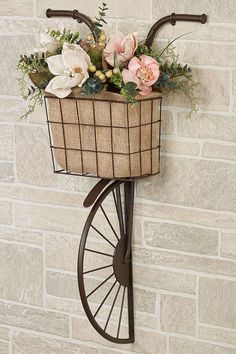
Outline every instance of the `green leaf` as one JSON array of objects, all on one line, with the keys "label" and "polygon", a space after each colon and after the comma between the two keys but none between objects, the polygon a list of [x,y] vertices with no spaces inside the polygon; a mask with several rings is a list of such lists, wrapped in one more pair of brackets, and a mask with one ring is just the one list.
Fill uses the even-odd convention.
[{"label": "green leaf", "polygon": [[106,4],[104,3],[101,4],[104,6],[99,6],[99,10],[101,11],[98,12],[100,17],[95,17],[95,20],[97,21],[94,22],[96,26],[101,28],[102,27],[104,26],[102,25],[107,23],[104,18],[106,16],[106,12],[108,9]]},{"label": "green leaf", "polygon": [[94,24],[99,27],[103,27],[102,26],[98,21],[95,21]]},{"label": "green leaf", "polygon": [[114,66],[115,68],[119,68],[118,57],[117,51],[115,49],[114,54]]},{"label": "green leaf", "polygon": [[110,80],[112,83],[120,89],[122,88],[123,84],[123,79],[121,74],[120,72],[116,74],[113,74]]},{"label": "green leaf", "polygon": [[133,82],[129,82],[125,84],[121,90],[121,94],[125,97],[127,102],[130,103],[135,103],[138,101],[135,98],[135,97],[137,94],[137,84]]}]

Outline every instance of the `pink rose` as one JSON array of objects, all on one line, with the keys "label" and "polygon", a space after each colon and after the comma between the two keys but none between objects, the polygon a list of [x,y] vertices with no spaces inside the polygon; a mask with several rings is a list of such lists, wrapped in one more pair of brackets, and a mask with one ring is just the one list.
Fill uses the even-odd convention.
[{"label": "pink rose", "polygon": [[140,59],[134,56],[129,63],[128,68],[123,70],[122,73],[124,83],[131,82],[136,83],[138,88],[141,92],[139,94],[144,96],[152,92],[152,85],[156,82],[159,77],[160,73],[159,66],[158,62],[152,57],[145,55],[141,55]]},{"label": "pink rose", "polygon": [[114,56],[115,50],[117,53],[118,63],[123,66],[133,57],[138,45],[137,34],[138,33],[133,33],[126,36],[125,36],[120,32],[116,32],[116,33],[110,36],[110,39],[103,51],[104,57],[107,62],[112,66],[114,66]]}]

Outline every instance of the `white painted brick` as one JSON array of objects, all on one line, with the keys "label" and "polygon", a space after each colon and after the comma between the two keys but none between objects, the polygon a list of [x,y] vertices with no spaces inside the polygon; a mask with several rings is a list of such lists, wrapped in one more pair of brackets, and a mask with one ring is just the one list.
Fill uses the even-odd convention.
[{"label": "white painted brick", "polygon": [[236,179],[236,172],[235,165],[222,162],[178,157],[162,157],[161,174],[148,182],[143,179],[138,185],[138,196],[143,198],[150,199],[165,203],[173,204],[177,204],[199,208],[215,210],[226,210],[236,212],[236,199],[231,197],[235,192],[235,187],[232,181]]},{"label": "white painted brick", "polygon": [[211,344],[199,341],[195,341],[182,338],[171,337],[170,342],[170,354],[223,354],[234,354],[236,353],[236,349],[218,345]]},{"label": "white painted brick", "polygon": [[1,125],[0,128],[0,160],[12,160],[13,158],[13,130],[11,126],[7,125]]},{"label": "white painted brick", "polygon": [[222,327],[226,327],[236,329],[236,282],[218,279],[201,278],[199,288],[199,317],[200,321],[205,323],[217,325]]},{"label": "white painted brick", "polygon": [[216,255],[218,250],[218,235],[216,231],[204,229],[182,225],[178,225],[167,223],[156,222],[148,221],[144,221],[144,234],[147,245],[153,247],[171,249],[187,252]]},{"label": "white painted brick", "polygon": [[133,269],[134,275],[134,281],[137,285],[141,285],[147,287],[177,292],[189,293],[190,294],[195,294],[196,284],[196,280],[194,275],[188,274],[178,273],[160,269],[153,269],[149,267],[135,265]]},{"label": "white painted brick", "polygon": [[200,326],[199,329],[199,337],[204,340],[210,340],[216,342],[230,344],[235,346],[236,344],[236,331],[234,330],[227,329],[207,326]]},{"label": "white painted brick", "polygon": [[236,158],[236,145],[219,144],[215,143],[205,143],[203,146],[203,153],[202,151],[203,157],[219,159],[231,160],[235,160]]},{"label": "white painted brick", "polygon": [[17,0],[13,0],[10,2],[6,2],[5,0],[1,0],[0,3],[1,12],[1,16],[24,16],[24,17],[33,15],[33,0],[23,0],[19,1]]},{"label": "white painted brick", "polygon": [[46,206],[34,204],[25,204],[17,203],[15,207],[16,215],[16,225],[22,227],[35,228],[39,229],[52,231],[67,232],[71,233],[78,234],[82,232],[83,224],[87,215],[86,213],[74,209],[53,207]]},{"label": "white painted brick", "polygon": [[[20,125],[16,127],[16,151],[17,173],[19,181],[28,184],[33,184],[47,186],[52,186],[52,187],[56,185],[56,177],[53,171],[51,156],[49,145],[48,133],[46,129],[37,127],[23,126]],[[27,150],[27,160],[25,157],[25,153]]]},{"label": "white painted brick", "polygon": [[1,299],[7,299],[32,305],[41,306],[43,303],[43,258],[42,251],[32,247],[28,247],[5,243],[1,243],[0,252],[0,267],[1,271],[0,276],[0,295]]},{"label": "white painted brick", "polygon": [[184,155],[195,156],[199,155],[200,149],[200,147],[198,143],[193,142],[189,142],[181,140],[175,140],[162,138],[161,143],[161,151],[167,153],[175,154],[180,155]]},{"label": "white painted brick", "polygon": [[135,262],[140,263],[151,266],[164,266],[173,268],[190,270],[203,273],[216,274],[235,277],[236,275],[236,263],[215,258],[210,258],[204,257],[194,256],[178,253],[163,251],[157,251],[150,249],[146,249],[136,248],[133,253]]},{"label": "white painted brick", "polygon": [[228,115],[226,116],[218,114],[203,113],[199,113],[193,116],[190,120],[186,120],[185,114],[181,113],[178,116],[178,128],[180,136],[196,138],[207,139],[218,139],[226,141],[236,142],[236,121],[234,116]]},{"label": "white painted brick", "polygon": [[74,354],[78,353],[83,354],[98,354],[98,350],[95,348],[88,345],[83,345],[76,343],[71,343],[67,341],[59,340],[52,337],[47,337],[39,336],[34,334],[26,333],[18,331],[14,331],[13,336],[13,354],[51,354],[56,351],[57,353],[70,354]]},{"label": "white painted brick", "polygon": [[168,295],[161,295],[161,328],[163,331],[172,332],[189,335],[195,335],[196,327],[196,304],[195,300],[183,297],[174,296]]},{"label": "white painted brick", "polygon": [[64,314],[58,313],[52,311],[48,311],[41,309],[26,306],[0,301],[0,320],[3,325],[5,325],[24,328],[39,332],[41,332],[58,335],[62,337],[68,337],[69,331],[69,316]]},{"label": "white painted brick", "polygon": [[36,42],[34,36],[0,36],[1,45],[0,50],[0,57],[6,58],[2,62],[2,68],[0,74],[0,95],[8,95],[19,96],[19,89],[17,83],[17,79],[20,75],[16,68],[17,63],[21,54],[27,53],[36,47]]},{"label": "white painted brick", "polygon": [[1,209],[0,218],[0,223],[3,224],[12,224],[12,203],[10,202],[4,201],[0,201],[0,211]]},{"label": "white painted brick", "polygon": [[221,243],[221,255],[224,257],[229,258],[236,259],[236,234],[224,233],[222,234]]}]

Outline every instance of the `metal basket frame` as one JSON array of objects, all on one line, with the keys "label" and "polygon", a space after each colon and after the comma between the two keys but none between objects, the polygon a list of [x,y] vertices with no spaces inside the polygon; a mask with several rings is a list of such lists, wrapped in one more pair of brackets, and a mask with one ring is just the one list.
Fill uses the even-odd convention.
[{"label": "metal basket frame", "polygon": [[[94,177],[105,178],[99,174],[99,161],[98,154],[104,154],[111,155],[112,163],[112,175],[110,179],[125,180],[132,180],[146,177],[160,173],[161,123],[162,97],[158,96],[153,98],[147,98],[140,100],[135,104],[139,105],[140,114],[139,117],[139,123],[134,125],[131,124],[132,117],[130,117],[129,110],[129,104],[119,100],[115,100],[96,98],[91,99],[89,96],[81,97],[66,97],[66,99],[75,100],[76,102],[77,114],[77,123],[67,122],[64,120],[61,102],[63,99],[46,94],[44,98],[45,102],[50,147],[54,172],[58,174],[62,174],[78,176]],[[113,132],[114,129],[121,129],[127,132],[128,139],[129,152],[114,151]],[[95,102],[104,102],[109,104],[110,110],[110,125],[103,125],[98,123],[96,119],[95,106]],[[93,124],[84,123],[80,121],[80,116],[78,108],[78,101],[92,101],[93,109]],[[98,149],[97,138],[97,128],[108,128],[110,131],[111,147],[111,151],[102,151]],[[129,171],[129,175],[123,178],[116,176],[115,169],[115,164],[114,160],[116,155],[123,155],[128,157]],[[80,148],[72,148],[67,146],[65,130],[67,125],[78,127],[80,144],[81,144]],[[113,125],[112,109],[112,104],[120,104],[125,106],[127,126],[118,125]],[[94,130],[95,150],[88,149],[82,145],[81,128],[82,126],[89,127],[93,127]],[[79,153],[82,167],[82,172],[78,173],[68,170],[68,159],[67,152],[69,151],[75,151]],[[87,173],[84,168],[84,152],[95,153],[96,157],[96,174]],[[48,99],[54,99],[59,101],[60,109],[58,113],[61,118],[57,121],[50,120],[50,116],[48,110]],[[52,124],[59,124],[62,128],[64,145],[63,147],[55,146],[53,141]],[[146,149],[141,149],[142,141],[142,127],[149,126],[150,128],[150,148]],[[151,102],[150,122],[146,123],[142,123],[142,103],[147,101]],[[139,128],[139,143],[136,151],[131,151],[130,135],[132,130]],[[138,176],[132,176],[131,167],[131,156],[139,153],[139,168],[140,172]],[[150,173],[143,173],[142,162],[142,153],[146,152],[150,152]],[[66,168],[64,169],[59,166],[56,160],[55,155],[56,150],[64,150]],[[157,144],[153,146],[153,133],[152,129],[154,124],[157,124],[158,129]],[[153,119],[154,101],[159,101],[159,110],[158,119]],[[158,170],[153,173],[153,151],[157,153],[156,159],[157,157]]]}]

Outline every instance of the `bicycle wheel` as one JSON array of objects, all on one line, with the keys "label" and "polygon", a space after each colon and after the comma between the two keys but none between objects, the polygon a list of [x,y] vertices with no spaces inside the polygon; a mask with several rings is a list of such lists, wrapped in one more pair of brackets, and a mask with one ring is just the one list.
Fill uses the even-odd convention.
[{"label": "bicycle wheel", "polygon": [[[132,281],[132,260],[131,243],[133,212],[134,182],[130,181],[116,181],[110,183],[97,199],[92,208],[86,221],[82,234],[78,257],[78,282],[81,299],[85,312],[92,326],[105,338],[110,341],[117,343],[130,343],[134,342],[133,290]],[[105,180],[99,182],[101,185]],[[104,184],[109,184],[106,180]]]}]

